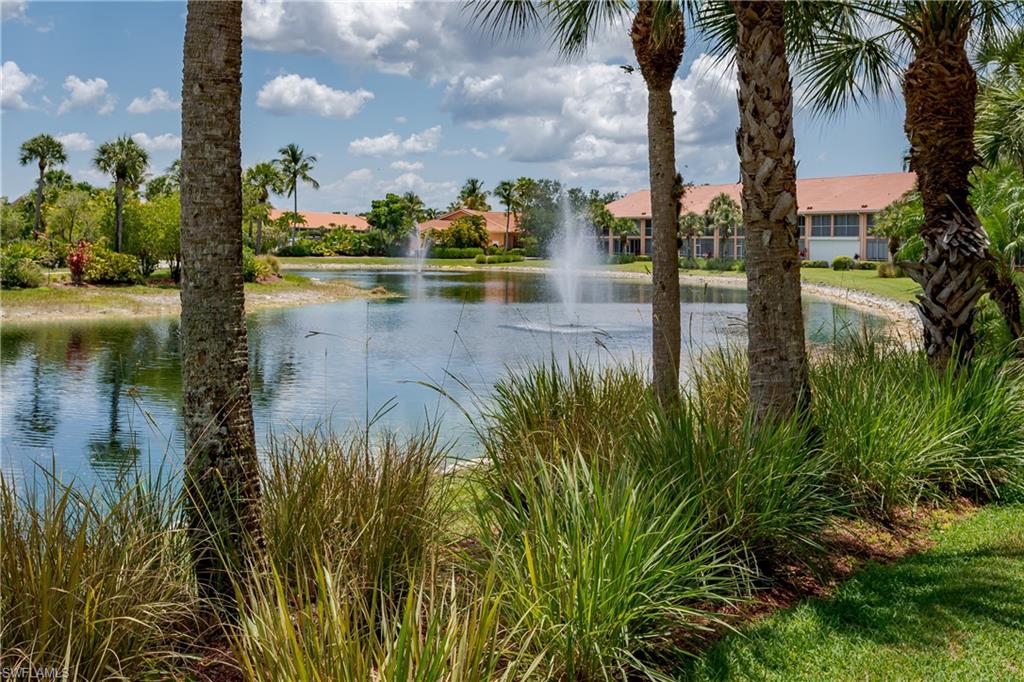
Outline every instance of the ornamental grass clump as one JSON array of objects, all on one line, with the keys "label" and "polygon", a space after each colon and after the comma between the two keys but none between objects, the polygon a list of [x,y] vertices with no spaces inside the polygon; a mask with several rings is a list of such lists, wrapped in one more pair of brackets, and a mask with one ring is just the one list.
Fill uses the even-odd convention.
[{"label": "ornamental grass clump", "polygon": [[749,417],[738,420],[727,410],[717,410],[694,399],[685,400],[680,409],[667,413],[655,409],[636,425],[630,456],[641,469],[679,486],[679,496],[696,490],[696,501],[710,527],[755,575],[770,580],[779,564],[801,563],[814,558],[821,550],[818,538],[844,503],[826,483],[833,462],[826,454],[808,446],[808,430],[795,419],[755,425]]},{"label": "ornamental grass clump", "polygon": [[408,571],[420,568],[436,548],[448,516],[447,486],[451,474],[446,469],[447,449],[439,444],[436,430],[429,428],[404,438],[387,430],[376,434],[356,429],[340,434],[325,427],[272,438],[266,451],[262,479],[265,534],[268,554],[285,582],[291,584],[313,579],[308,570],[320,561],[347,587],[392,601],[401,600],[408,585]]},{"label": "ornamental grass clump", "polygon": [[535,448],[530,466],[518,466],[513,472],[533,471],[529,477],[507,480],[508,469],[495,469],[485,475],[478,504],[478,536],[482,545],[481,572],[492,574],[502,596],[502,616],[531,656],[539,657],[549,679],[628,679],[635,675],[659,677],[660,665],[680,656],[679,644],[687,637],[709,629],[717,620],[714,609],[729,603],[745,590],[722,536],[708,527],[699,489],[628,465],[613,467],[592,466],[588,456],[578,451],[561,452],[555,459]]},{"label": "ornamental grass clump", "polygon": [[184,652],[198,630],[187,540],[179,524],[179,509],[175,492],[167,482],[136,479],[85,492],[60,480],[49,470],[37,480],[16,483],[0,477],[0,526],[4,548],[0,558],[0,667],[6,668],[58,669],[67,679],[88,680],[162,678],[171,677],[184,663]]},{"label": "ornamental grass clump", "polygon": [[243,618],[229,637],[239,665],[247,680],[363,682],[367,680],[415,680],[419,682],[475,682],[529,679],[539,662],[525,658],[531,638],[515,639],[501,621],[503,601],[491,577],[477,582],[470,576],[455,572],[444,578],[430,572],[408,576],[410,588],[394,609],[382,610],[379,600],[348,588],[345,576],[329,569],[319,560],[310,565],[310,582],[291,586],[274,568],[251,588]]}]

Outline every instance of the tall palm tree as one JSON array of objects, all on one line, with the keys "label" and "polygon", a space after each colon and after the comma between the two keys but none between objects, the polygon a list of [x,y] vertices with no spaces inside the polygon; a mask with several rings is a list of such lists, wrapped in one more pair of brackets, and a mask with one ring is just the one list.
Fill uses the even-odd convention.
[{"label": "tall palm tree", "polygon": [[20,148],[19,162],[23,167],[33,161],[37,162],[39,173],[35,201],[35,218],[34,229],[36,233],[43,233],[42,210],[44,181],[48,167],[66,163],[67,158],[64,146],[60,141],[48,134],[41,134],[23,142]]},{"label": "tall palm tree", "polygon": [[102,144],[98,147],[92,163],[100,170],[113,176],[115,184],[115,204],[116,218],[115,251],[121,252],[123,237],[123,195],[125,186],[135,188],[142,183],[149,160],[148,153],[129,136],[125,135]]},{"label": "tall palm tree", "polygon": [[461,189],[459,196],[459,201],[461,205],[469,209],[486,211],[491,209],[486,200],[488,193],[483,187],[482,181],[477,178],[468,178]]},{"label": "tall palm tree", "polygon": [[505,180],[498,183],[493,192],[494,196],[500,201],[505,208],[506,228],[505,226],[504,248],[507,252],[509,248],[509,237],[510,221],[511,215],[517,211],[519,202],[515,182],[510,180]]},{"label": "tall palm tree", "polygon": [[749,382],[750,405],[757,420],[771,415],[784,417],[796,413],[806,416],[811,398],[800,287],[799,232],[797,214],[795,146],[792,118],[792,85],[790,77],[790,57],[799,59],[816,48],[815,29],[823,25],[839,31],[850,24],[852,12],[843,2],[821,3],[755,2],[736,0],[730,3],[710,3],[703,6],[698,16],[698,26],[719,58],[734,58],[737,64],[740,126],[737,136],[740,165],[747,287]]},{"label": "tall palm tree", "polygon": [[980,158],[987,165],[991,167],[1002,161],[1013,164],[1024,174],[1024,28],[1018,27],[1013,33],[989,41],[980,48],[976,55],[976,61],[984,72],[980,79],[980,88],[977,106],[975,141]]},{"label": "tall palm tree", "polygon": [[734,229],[742,223],[742,211],[740,207],[728,194],[723,192],[713,197],[705,211],[705,219],[708,226],[717,230],[720,245],[728,242],[732,235]]},{"label": "tall palm tree", "polygon": [[1022,13],[1020,4],[974,0],[927,1],[851,0],[845,4],[872,17],[840,30],[823,30],[818,47],[800,70],[809,83],[809,102],[819,110],[832,113],[866,95],[893,95],[893,82],[901,81],[905,108],[905,129],[910,145],[910,169],[916,173],[925,215],[919,231],[925,246],[921,262],[903,265],[922,288],[917,305],[923,327],[924,344],[929,358],[935,368],[964,364],[970,359],[975,341],[973,326],[977,301],[984,292],[986,271],[990,266],[989,239],[969,201],[969,174],[977,159],[974,138],[977,79],[966,50],[969,39],[984,43],[1004,28],[1010,15]]},{"label": "tall palm tree", "polygon": [[505,0],[495,3],[478,3],[474,15],[477,21],[497,32],[521,35],[539,23],[547,23],[563,56],[572,57],[581,54],[601,27],[631,20],[630,35],[635,55],[648,90],[648,148],[652,205],[653,241],[652,267],[653,273],[652,319],[653,323],[652,362],[654,390],[659,400],[666,405],[675,405],[679,398],[679,366],[681,343],[679,282],[677,252],[677,223],[683,190],[682,178],[676,172],[674,122],[671,86],[682,58],[685,42],[684,3],[674,0],[657,0],[590,2],[583,0]]},{"label": "tall palm tree", "polygon": [[[310,174],[317,162],[316,155],[307,155],[297,144],[291,143],[279,149],[280,157],[276,161],[284,179],[284,188],[287,196],[293,197],[293,212],[298,214],[297,189],[300,180],[310,185],[314,190],[318,190],[320,185]],[[292,242],[295,237],[294,225],[292,231]]]},{"label": "tall palm tree", "polygon": [[269,197],[271,193],[279,193],[283,191],[285,181],[278,166],[272,162],[259,162],[245,171],[243,182],[255,192],[259,207],[257,218],[257,228],[255,240],[255,253],[259,255],[262,251],[262,238],[264,224],[267,218],[269,205]]},{"label": "tall palm tree", "polygon": [[186,444],[186,492],[197,581],[201,595],[214,601],[230,616],[236,613],[232,575],[244,577],[246,568],[261,556],[260,497],[250,386],[242,272],[242,208],[240,132],[242,35],[240,2],[190,0],[186,20],[182,109],[182,151],[181,226],[182,282],[181,288],[182,412]]}]

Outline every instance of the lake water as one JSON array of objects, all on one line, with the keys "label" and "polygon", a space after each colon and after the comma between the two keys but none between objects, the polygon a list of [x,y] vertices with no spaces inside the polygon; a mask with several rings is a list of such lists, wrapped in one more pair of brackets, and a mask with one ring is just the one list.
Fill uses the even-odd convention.
[{"label": "lake water", "polygon": [[[567,320],[553,280],[547,275],[499,272],[378,272],[346,271],[302,273],[320,279],[341,278],[363,287],[383,286],[403,297],[385,300],[355,300],[305,307],[257,311],[248,317],[255,422],[261,443],[270,433],[329,421],[340,430],[390,407],[379,423],[409,430],[429,419],[441,421],[444,438],[458,441],[456,452],[476,454],[465,416],[435,388],[442,387],[461,404],[471,408],[507,369],[554,358],[562,363],[573,354],[594,362],[648,362],[650,342],[650,284],[637,280],[583,278],[575,320]],[[111,477],[128,463],[181,463],[182,437],[179,419],[180,374],[177,318],[2,325],[0,333],[0,466],[7,477],[20,478],[33,471],[33,462],[55,462],[62,474],[86,481]],[[689,354],[703,345],[744,341],[745,290],[687,286],[682,288],[684,348]],[[884,320],[825,301],[810,299],[804,302],[809,337],[818,343],[830,339],[836,331],[885,325]]]}]

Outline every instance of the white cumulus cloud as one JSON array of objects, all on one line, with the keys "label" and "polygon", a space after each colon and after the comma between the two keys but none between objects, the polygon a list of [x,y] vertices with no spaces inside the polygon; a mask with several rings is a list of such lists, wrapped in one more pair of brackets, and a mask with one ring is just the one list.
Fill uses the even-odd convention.
[{"label": "white cumulus cloud", "polygon": [[181,106],[181,102],[171,98],[167,91],[160,88],[152,88],[148,97],[145,98],[139,97],[134,98],[128,106],[127,111],[133,114],[143,114],[165,110],[170,111],[179,110]]},{"label": "white cumulus cloud", "polygon": [[98,114],[105,115],[111,113],[116,105],[117,98],[108,91],[108,82],[104,79],[99,77],[84,80],[73,74],[66,77],[63,88],[70,94],[59,105],[57,113],[62,115],[73,109],[94,109]]},{"label": "white cumulus cloud", "polygon": [[257,105],[275,114],[309,113],[325,117],[349,118],[361,110],[366,103],[374,98],[373,93],[363,88],[352,92],[335,89],[320,83],[316,79],[303,77],[296,74],[286,74],[277,77],[266,83],[259,92],[257,98]]},{"label": "white cumulus cloud", "polygon": [[143,132],[137,132],[130,137],[147,151],[161,151],[176,150],[180,149],[181,143],[181,137],[172,133],[165,133],[153,136]]},{"label": "white cumulus cloud", "polygon": [[356,155],[369,156],[376,156],[395,155],[409,153],[423,153],[436,150],[440,144],[441,134],[441,126],[437,125],[404,138],[393,132],[377,137],[365,137],[354,140],[349,144],[349,152]]},{"label": "white cumulus cloud", "polygon": [[67,150],[72,151],[87,151],[93,148],[95,145],[94,141],[85,133],[81,132],[73,132],[69,133],[62,133],[55,138],[62,143]]},{"label": "white cumulus cloud", "polygon": [[391,162],[390,167],[393,169],[403,171],[416,171],[424,169],[424,164],[418,161],[412,162],[401,160]]},{"label": "white cumulus cloud", "polygon": [[36,75],[22,71],[15,61],[5,61],[0,72],[0,108],[7,110],[21,110],[32,108],[24,97],[26,92],[42,83]]}]

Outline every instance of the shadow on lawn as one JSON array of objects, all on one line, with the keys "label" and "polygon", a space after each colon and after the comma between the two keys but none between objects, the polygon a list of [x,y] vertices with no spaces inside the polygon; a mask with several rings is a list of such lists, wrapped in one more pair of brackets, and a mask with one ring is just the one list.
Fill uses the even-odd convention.
[{"label": "shadow on lawn", "polygon": [[712,680],[761,679],[767,674],[785,678],[793,665],[810,657],[841,657],[860,647],[887,647],[919,655],[949,656],[961,633],[995,627],[1010,630],[1015,638],[1024,636],[1024,536],[1014,536],[960,550],[938,548],[891,565],[870,565],[841,587],[838,593],[825,600],[810,600],[786,613],[778,614],[720,642],[684,672],[682,679],[693,677]]}]

